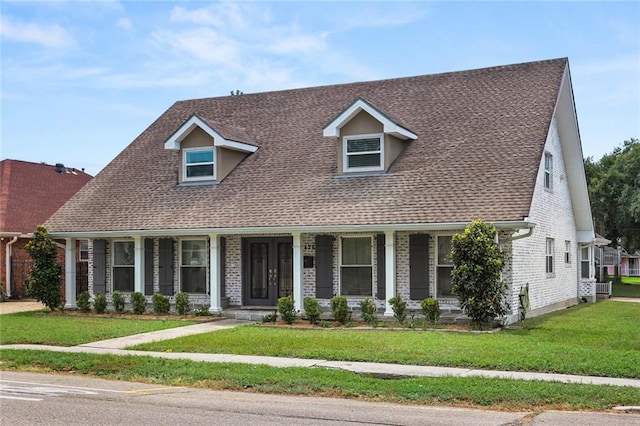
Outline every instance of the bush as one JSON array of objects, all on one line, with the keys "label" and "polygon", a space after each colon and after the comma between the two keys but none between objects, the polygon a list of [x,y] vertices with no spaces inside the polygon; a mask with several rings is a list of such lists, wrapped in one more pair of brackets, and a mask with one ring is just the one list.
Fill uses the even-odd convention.
[{"label": "bush", "polygon": [[83,312],[89,312],[91,309],[91,305],[90,296],[88,291],[83,291],[77,298],[77,299],[76,303],[79,309]]},{"label": "bush", "polygon": [[185,315],[189,313],[190,312],[189,297],[188,293],[183,292],[179,292],[176,296],[176,311],[181,315]]},{"label": "bush", "polygon": [[154,293],[152,298],[153,306],[153,310],[155,314],[161,315],[165,315],[169,313],[170,309],[170,301],[168,297],[163,295],[159,292]]},{"label": "bush", "polygon": [[93,303],[96,313],[101,314],[105,313],[106,312],[107,304],[107,300],[105,295],[101,293],[97,293],[94,298],[94,303]]},{"label": "bush", "polygon": [[114,306],[114,311],[117,313],[122,313],[124,312],[125,302],[124,298],[120,292],[116,290],[112,294],[112,302]]},{"label": "bush", "polygon": [[394,316],[394,317],[399,324],[402,325],[406,322],[406,309],[407,303],[399,296],[395,296],[388,300],[388,303],[391,304]]},{"label": "bush", "polygon": [[296,313],[294,304],[294,300],[292,296],[285,296],[287,297],[282,297],[278,299],[278,310],[282,319],[288,324],[293,324],[296,316]]},{"label": "bush", "polygon": [[334,318],[338,322],[343,325],[347,323],[350,319],[350,313],[346,297],[342,296],[334,296],[330,302],[332,314]]},{"label": "bush", "polygon": [[439,319],[441,314],[438,300],[431,298],[427,298],[422,301],[421,304],[422,311],[427,321],[432,325],[436,324]]},{"label": "bush", "polygon": [[146,306],[147,302],[145,296],[140,292],[133,292],[131,295],[131,299],[132,309],[133,313],[139,315],[144,314],[146,310]]},{"label": "bush", "polygon": [[368,324],[373,327],[377,327],[377,308],[375,302],[370,298],[366,298],[360,302],[361,314],[363,320]]},{"label": "bush", "polygon": [[304,310],[308,320],[312,324],[317,324],[320,318],[322,313],[322,309],[320,307],[316,298],[305,298],[304,301]]},{"label": "bush", "polygon": [[212,315],[210,311],[209,312],[209,307],[206,305],[204,305],[199,308],[195,309],[193,313],[194,313],[195,316],[210,316]]},{"label": "bush", "polygon": [[509,305],[506,298],[508,289],[507,283],[501,279],[502,272],[505,260],[505,255],[496,243],[497,229],[491,223],[486,223],[481,220],[475,220],[460,234],[455,234],[452,239],[452,247],[451,258],[453,263],[452,280],[452,289],[458,296],[460,306],[476,328],[482,328],[492,322],[495,318],[503,316],[509,312]]},{"label": "bush", "polygon": [[38,225],[32,240],[25,245],[25,249],[29,255],[33,260],[33,266],[25,283],[28,294],[35,298],[46,306],[52,311],[60,307],[62,302],[61,289],[61,267],[57,262],[57,246],[50,236],[46,227]]}]

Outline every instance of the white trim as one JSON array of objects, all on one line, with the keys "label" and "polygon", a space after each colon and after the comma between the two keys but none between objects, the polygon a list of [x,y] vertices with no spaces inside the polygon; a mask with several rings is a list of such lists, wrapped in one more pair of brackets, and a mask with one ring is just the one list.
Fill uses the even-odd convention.
[{"label": "white trim", "polygon": [[65,309],[73,309],[77,307],[76,276],[76,240],[72,238],[66,238],[65,241],[65,297]]},{"label": "white trim", "polygon": [[[110,241],[111,250],[110,251],[110,256],[111,260],[110,265],[111,270],[110,273],[110,284],[109,282],[111,293],[114,291],[118,291],[128,293],[136,291],[135,290],[135,240],[132,238],[120,238],[118,239],[114,239]],[[114,268],[130,268],[134,271],[134,279],[133,288],[131,291],[117,290],[114,287],[114,280],[115,276],[114,272]],[[134,254],[133,252],[134,260],[132,265],[116,265],[115,263],[116,243],[123,243],[121,242],[134,243]]]},{"label": "white trim", "polygon": [[[347,297],[364,297],[362,298],[370,297],[372,298],[375,293],[373,275],[374,262],[373,245],[373,234],[358,234],[356,235],[343,235],[339,236],[338,253],[338,285],[339,295]],[[370,289],[371,293],[368,295],[344,295],[342,291],[342,275],[343,261],[342,257],[343,249],[343,240],[347,238],[351,239],[356,238],[368,238],[370,245],[370,265],[347,265],[346,267],[371,267],[371,278]]]},{"label": "white trim", "polygon": [[[343,156],[343,173],[361,172],[380,171],[384,170],[385,162],[385,148],[384,134],[375,134],[347,135],[343,137],[343,146],[342,150]],[[367,139],[375,139],[379,139],[380,148],[376,151],[366,151],[349,154],[347,151],[348,141],[351,141]],[[366,155],[369,154],[380,154],[380,161],[379,166],[361,167],[348,167],[349,162],[348,161],[350,156]]]},{"label": "white trim", "polygon": [[[188,292],[183,289],[182,276],[182,267],[201,267],[205,268],[205,271],[211,273],[210,271],[207,271],[207,263],[212,261],[210,259],[206,259],[207,254],[207,246],[208,244],[207,237],[201,235],[200,236],[186,237],[178,239],[178,288],[180,292],[184,292],[193,295],[207,295],[207,275],[205,272],[205,281],[204,292]],[[205,258],[201,265],[183,265],[182,261],[183,259],[183,248],[182,243],[185,241],[197,241],[201,242],[205,245],[202,250],[205,256]]]},{"label": "white trim", "polygon": [[[215,146],[206,146],[202,147],[183,148],[182,152],[182,182],[207,181],[216,180],[217,174],[217,151]],[[190,152],[194,152],[196,151],[211,151],[213,155],[213,161],[209,162],[195,163],[187,164],[187,154]],[[213,173],[211,176],[207,176],[187,177],[187,166],[211,165],[213,166]]]},{"label": "white trim", "polygon": [[323,128],[323,136],[328,137],[340,137],[340,129],[361,111],[365,111],[382,124],[384,134],[391,134],[400,139],[405,140],[411,139],[413,140],[417,139],[417,135],[394,122],[374,107],[362,99],[358,99],[348,107],[337,117]]},{"label": "white trim", "polygon": [[221,280],[219,242],[219,236],[215,234],[209,234],[209,273],[210,277],[209,281],[210,283],[209,287],[210,291],[210,305],[209,312],[213,314],[219,314],[222,312],[221,301]]},{"label": "white trim", "polygon": [[250,153],[257,151],[258,147],[245,143],[226,139],[212,127],[197,116],[195,114],[190,118],[174,132],[170,138],[165,141],[164,145],[165,149],[179,150],[181,142],[197,127],[201,128],[205,132],[214,139],[214,146],[219,146],[243,152]]},{"label": "white trim", "polygon": [[134,236],[134,291],[139,292],[144,294],[144,290],[145,276],[144,277],[145,269],[144,261],[145,259],[145,252],[144,241],[141,236]]},{"label": "white trim", "polygon": [[[393,310],[391,305],[387,300],[397,295],[396,294],[396,263],[395,240],[395,231],[385,231],[385,293],[386,295],[384,316],[393,316]],[[377,274],[381,273],[378,269]]]},{"label": "white trim", "polygon": [[302,311],[303,309],[304,282],[303,269],[303,248],[301,236],[301,233],[293,233],[292,237],[293,241],[293,296],[296,311]]},{"label": "white trim", "polygon": [[[80,238],[123,238],[138,235],[150,237],[191,236],[201,236],[207,234],[233,235],[248,234],[272,234],[276,233],[291,234],[296,232],[305,233],[351,233],[355,232],[378,233],[390,230],[399,231],[451,231],[464,230],[471,221],[466,222],[418,223],[404,223],[348,225],[288,226],[280,227],[276,226],[254,227],[194,228],[167,228],[144,230],[94,231],[62,232],[50,232],[51,237],[56,239],[69,237]],[[517,221],[500,221],[492,222],[497,229],[532,229],[536,224],[527,220]]]}]

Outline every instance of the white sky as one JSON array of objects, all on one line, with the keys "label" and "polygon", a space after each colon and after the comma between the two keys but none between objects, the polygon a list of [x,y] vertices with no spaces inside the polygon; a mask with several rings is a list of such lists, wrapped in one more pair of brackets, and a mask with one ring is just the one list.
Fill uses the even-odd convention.
[{"label": "white sky", "polygon": [[436,73],[562,57],[569,58],[584,155],[598,159],[631,137],[640,138],[640,2],[334,2],[260,2],[216,3],[188,1],[103,1],[31,2],[2,0],[1,6],[1,157],[53,164],[59,162],[96,174],[176,100],[227,95],[236,88],[246,93]]}]

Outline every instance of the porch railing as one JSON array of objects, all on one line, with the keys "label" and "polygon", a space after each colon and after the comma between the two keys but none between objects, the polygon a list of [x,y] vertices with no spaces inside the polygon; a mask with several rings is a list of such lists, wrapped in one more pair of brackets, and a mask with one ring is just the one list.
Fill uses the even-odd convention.
[{"label": "porch railing", "polygon": [[611,294],[612,284],[610,280],[609,282],[603,283],[596,283],[596,293],[599,294],[606,294],[610,296]]},{"label": "porch railing", "polygon": [[628,271],[628,276],[640,276],[640,267],[636,268],[629,268]]}]

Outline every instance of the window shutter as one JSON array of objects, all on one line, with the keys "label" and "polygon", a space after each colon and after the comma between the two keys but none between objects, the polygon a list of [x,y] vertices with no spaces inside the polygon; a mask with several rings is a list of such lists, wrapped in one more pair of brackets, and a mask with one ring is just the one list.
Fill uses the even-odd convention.
[{"label": "window shutter", "polygon": [[386,273],[385,250],[385,234],[378,234],[376,237],[377,251],[376,255],[377,265],[377,292],[376,299],[386,300]]},{"label": "window shutter", "polygon": [[160,293],[166,296],[172,296],[174,293],[174,285],[173,281],[174,275],[173,266],[174,250],[174,243],[172,238],[163,238],[159,240],[159,287]]},{"label": "window shutter", "polygon": [[410,299],[415,300],[422,300],[429,297],[429,255],[428,251],[429,243],[429,234],[412,234],[409,237],[410,254],[409,252],[410,264]]},{"label": "window shutter", "polygon": [[144,240],[144,267],[145,275],[144,273],[145,287],[145,295],[153,295],[153,247],[154,243],[153,239],[148,238]]},{"label": "window shutter", "polygon": [[106,241],[102,239],[93,240],[93,291],[94,295],[98,293],[106,294]]},{"label": "window shutter", "polygon": [[226,297],[226,241],[225,237],[221,237],[219,241],[219,258],[220,280],[221,285],[220,294],[221,297]]},{"label": "window shutter", "polygon": [[327,235],[317,235],[315,240],[316,250],[316,298],[331,299],[333,296],[333,236]]}]

